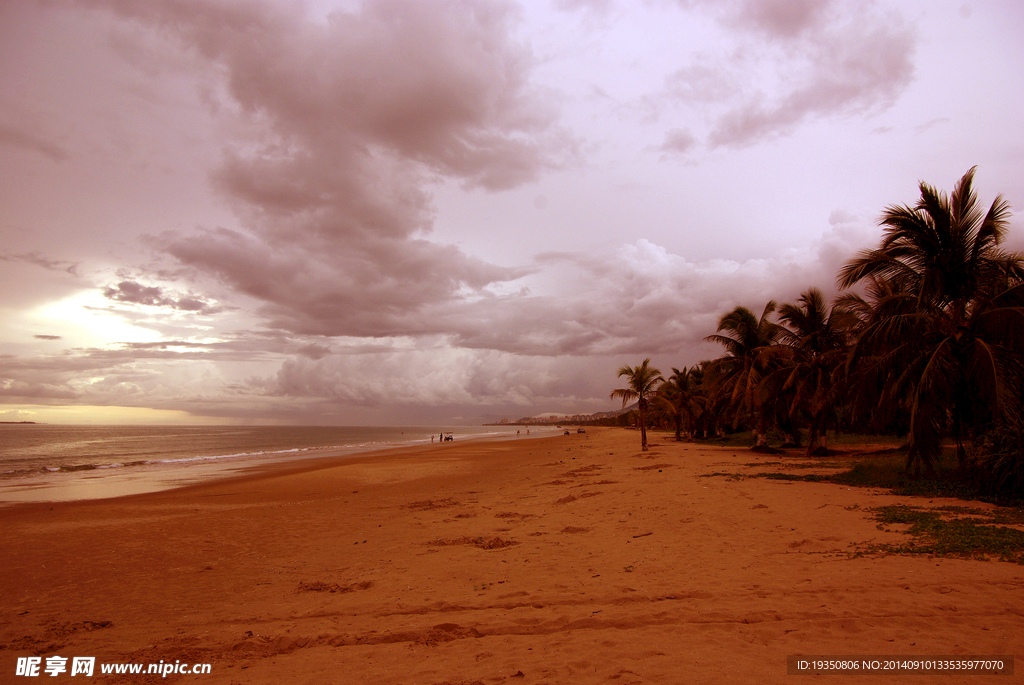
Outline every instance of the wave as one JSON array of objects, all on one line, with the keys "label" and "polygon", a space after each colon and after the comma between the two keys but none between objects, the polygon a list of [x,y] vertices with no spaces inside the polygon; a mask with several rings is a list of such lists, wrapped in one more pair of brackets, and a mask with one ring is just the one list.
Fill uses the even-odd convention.
[{"label": "wave", "polygon": [[267,458],[314,456],[318,454],[352,452],[394,446],[401,446],[428,442],[422,439],[411,439],[404,441],[366,441],[355,443],[270,450],[259,450],[206,455],[139,460],[107,463],[85,463],[50,465],[11,469],[0,473],[0,478],[14,478],[50,474],[71,473],[104,469],[116,469],[153,466],[185,466],[198,463]]},{"label": "wave", "polygon": [[[239,462],[247,460],[264,462],[356,453],[380,449],[430,445],[432,435],[413,429],[408,436],[404,431],[388,436],[353,436],[335,444],[227,451],[210,454],[181,454],[186,448],[174,448],[179,454],[166,454],[146,459],[132,459],[130,454],[108,454],[108,461],[89,458],[100,455],[67,455],[73,459],[77,456],[79,460],[46,464],[42,459],[25,459],[9,452],[6,459],[0,456],[0,470],[6,465],[8,469],[0,471],[0,482],[23,478],[58,477],[63,474],[70,477],[77,473],[100,471],[113,475],[123,469],[166,469],[187,468],[193,465]],[[456,434],[456,440],[485,440],[517,437],[510,429],[498,429]],[[104,441],[78,439],[62,440],[61,445],[75,444],[80,445],[100,443]],[[219,433],[218,440],[228,436],[234,437],[244,432],[232,430]],[[141,435],[130,436],[136,443],[142,438],[160,437],[147,431]],[[111,435],[107,443],[123,442],[124,435]],[[544,431],[537,430],[534,434],[539,437]],[[88,477],[98,477],[99,472]]]}]

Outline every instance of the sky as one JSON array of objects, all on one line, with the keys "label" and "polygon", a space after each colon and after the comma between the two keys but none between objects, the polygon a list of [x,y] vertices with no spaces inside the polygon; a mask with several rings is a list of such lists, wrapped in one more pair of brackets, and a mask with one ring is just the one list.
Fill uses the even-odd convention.
[{"label": "sky", "polygon": [[8,0],[0,4],[0,420],[66,423],[226,423],[332,425],[447,425],[555,413],[609,411],[618,368],[650,358],[665,373],[724,353],[706,341],[721,315],[741,304],[759,313],[767,301],[793,302],[810,286],[834,296],[837,267],[882,236],[877,219],[888,205],[914,203],[922,181],[948,191],[973,166],[981,202],[987,206],[1001,193],[1016,211],[1005,247],[1024,251],[1024,136],[1024,5],[1016,0],[492,0],[165,0]]}]

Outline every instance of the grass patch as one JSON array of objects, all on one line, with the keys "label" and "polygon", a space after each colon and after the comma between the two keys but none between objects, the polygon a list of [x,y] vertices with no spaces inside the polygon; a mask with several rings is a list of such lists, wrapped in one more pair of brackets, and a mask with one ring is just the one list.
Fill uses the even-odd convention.
[{"label": "grass patch", "polygon": [[[879,529],[892,533],[893,525],[907,526],[905,532],[911,539],[901,544],[881,544],[861,546],[856,553],[910,554],[971,559],[997,559],[1024,565],[1024,531],[1008,526],[1024,526],[1024,500],[992,497],[979,488],[977,480],[958,472],[953,450],[946,450],[935,466],[935,477],[927,479],[911,479],[904,473],[905,455],[897,452],[863,454],[852,459],[793,464],[781,461],[743,464],[748,468],[771,466],[792,469],[827,466],[846,469],[829,475],[768,472],[742,474],[719,472],[705,474],[701,477],[723,477],[733,480],[760,478],[781,481],[827,482],[850,487],[870,487],[890,490],[894,495],[933,498],[939,497],[976,501],[986,501],[1001,505],[1000,509],[988,510],[962,506],[945,506],[930,508],[896,505],[865,509],[878,523]],[[856,504],[847,510],[860,509]]]},{"label": "grass patch", "polygon": [[868,546],[862,551],[901,554],[922,554],[931,556],[976,559],[997,558],[1002,561],[1024,564],[1024,531],[994,524],[1001,523],[1024,523],[1024,513],[1021,509],[989,511],[959,507],[943,507],[931,509],[901,505],[892,505],[869,509],[880,530],[891,532],[889,525],[899,524],[910,525],[906,533],[915,539],[905,544],[881,544]]},{"label": "grass patch", "polygon": [[837,468],[846,468],[850,466],[849,460],[844,461],[840,461],[832,459],[821,459],[823,460],[813,462],[799,461],[801,462],[791,461],[784,462],[780,461],[750,462],[742,464],[742,466],[753,468],[776,467],[795,470],[806,469]]},{"label": "grass patch", "polygon": [[822,482],[830,482],[830,476],[815,474],[800,475],[784,473],[762,472],[763,473],[751,474],[750,477],[756,477],[774,480],[791,481]]},{"label": "grass patch", "polygon": [[807,475],[764,473],[748,474],[744,477],[758,477],[779,480],[818,482],[829,482],[850,487],[869,487],[886,489],[896,495],[933,498],[938,497],[988,502],[1003,506],[1024,506],[1024,500],[1003,495],[995,494],[981,488],[976,478],[959,472],[953,450],[946,450],[936,464],[933,478],[910,478],[905,471],[905,455],[897,452],[878,454],[867,454],[857,457],[842,459],[825,459],[820,461],[747,463],[747,467],[777,466],[788,469],[821,468],[846,469],[830,475]]},{"label": "grass patch", "polygon": [[[843,448],[856,448],[869,447],[874,449],[891,448],[900,448],[906,440],[898,436],[886,435],[872,435],[856,433],[844,433],[829,431],[828,436],[828,444],[830,449]],[[718,446],[742,448],[750,448],[754,446],[756,441],[751,431],[732,432],[721,437],[699,438],[692,439],[684,438],[685,441],[708,446]],[[768,444],[777,447],[785,442],[785,436],[773,429],[768,436]],[[793,452],[801,451],[806,448],[807,436],[805,432],[801,437],[803,448],[786,448]]]},{"label": "grass patch", "polygon": [[938,474],[935,478],[925,479],[916,479],[908,477],[903,471],[901,458],[900,465],[894,469],[892,465],[876,465],[860,463],[856,464],[849,470],[832,476],[831,481],[841,485],[856,487],[875,487],[889,489],[895,495],[926,497],[940,497],[984,501],[984,496],[970,480],[961,478],[956,473]]},{"label": "grass patch", "polygon": [[936,463],[934,476],[930,478],[910,478],[905,471],[905,457],[900,454],[871,455],[860,458],[847,470],[830,476],[831,482],[854,487],[872,487],[885,488],[897,495],[924,497],[940,497],[960,499],[968,501],[983,501],[1005,506],[1021,506],[1024,502],[1017,498],[992,493],[980,487],[976,478],[969,474],[963,474],[958,469],[953,449],[946,449]]},{"label": "grass patch", "polygon": [[717,446],[743,448],[748,448],[753,446],[756,442],[751,431],[743,431],[745,432],[730,433],[720,437],[698,438],[691,441],[697,444],[711,446]]},{"label": "grass patch", "polygon": [[700,478],[723,477],[731,481],[736,481],[743,480],[746,476],[737,473],[717,472],[710,472],[712,473],[700,474],[697,476]]},{"label": "grass patch", "polygon": [[902,436],[888,435],[873,435],[857,433],[851,433],[829,432],[829,447],[861,447],[870,446],[874,448],[900,448],[905,444],[905,440]]}]

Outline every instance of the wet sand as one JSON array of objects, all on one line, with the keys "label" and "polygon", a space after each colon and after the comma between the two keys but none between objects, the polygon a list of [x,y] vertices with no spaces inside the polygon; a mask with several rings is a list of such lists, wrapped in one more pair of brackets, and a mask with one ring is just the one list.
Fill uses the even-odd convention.
[{"label": "wet sand", "polygon": [[[900,556],[850,557],[857,544],[904,541],[905,534],[880,531],[864,509],[885,504],[966,505],[956,500],[921,500],[829,484],[701,476],[715,472],[745,473],[766,458],[741,449],[700,447],[655,434],[651,451],[643,453],[633,431],[589,429],[589,433],[532,440],[436,445],[252,474],[225,481],[111,500],[16,506],[0,509],[0,553],[4,566],[0,597],[0,682],[30,682],[14,676],[18,656],[94,656],[103,662],[210,662],[211,674],[161,677],[166,682],[239,683],[365,683],[442,684],[803,682],[787,673],[787,655],[1008,655],[1020,652],[1024,636],[1024,568],[1011,563]],[[819,681],[1008,682],[1008,677],[952,674],[924,676],[808,676]],[[98,682],[152,682],[160,676],[100,676]]]}]

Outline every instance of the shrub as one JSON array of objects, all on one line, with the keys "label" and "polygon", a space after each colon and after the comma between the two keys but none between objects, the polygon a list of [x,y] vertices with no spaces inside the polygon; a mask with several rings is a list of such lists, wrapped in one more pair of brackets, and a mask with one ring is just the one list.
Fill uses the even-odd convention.
[{"label": "shrub", "polygon": [[1019,416],[1015,416],[985,434],[974,448],[977,465],[978,486],[982,491],[999,496],[1017,499],[1024,497],[1024,420]]}]

